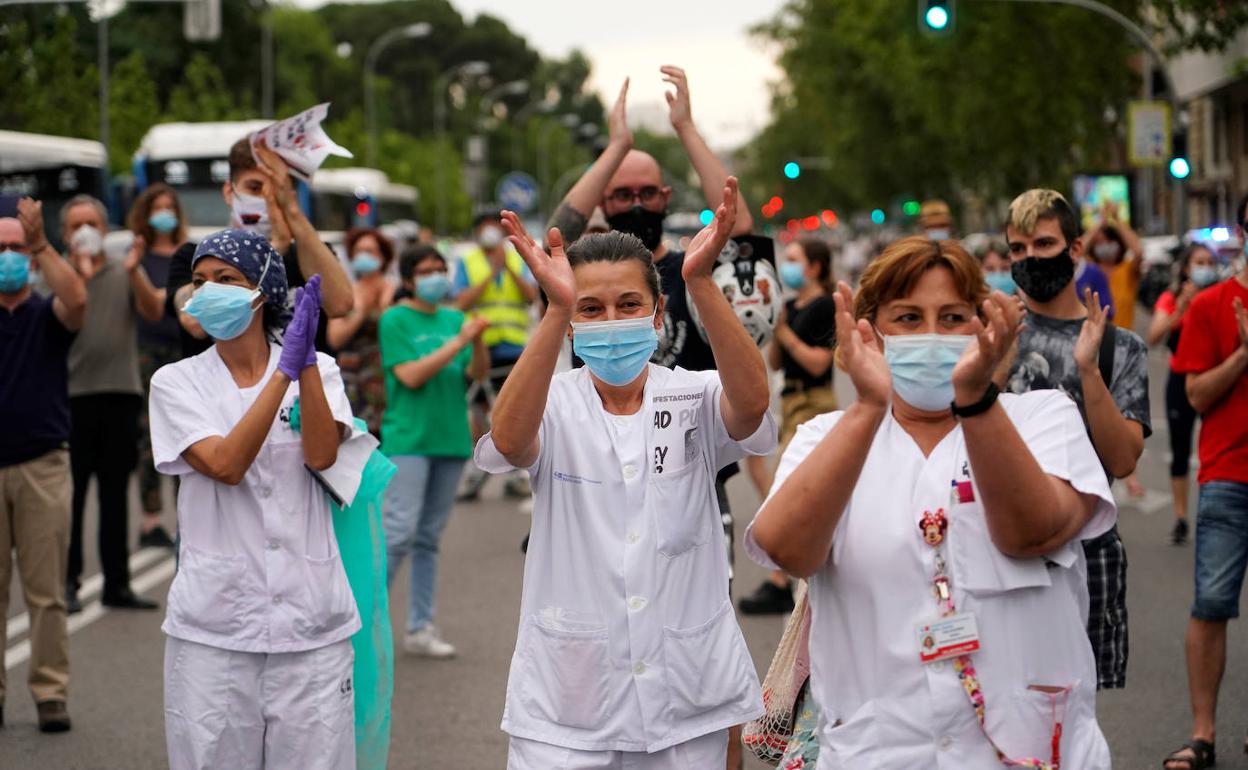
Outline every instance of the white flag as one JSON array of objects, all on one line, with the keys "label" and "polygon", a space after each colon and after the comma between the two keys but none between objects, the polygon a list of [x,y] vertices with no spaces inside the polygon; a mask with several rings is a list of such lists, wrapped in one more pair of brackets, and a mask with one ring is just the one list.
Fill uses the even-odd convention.
[{"label": "white flag", "polygon": [[312,175],[330,154],[349,158],[353,157],[352,153],[334,142],[325,132],[320,123],[327,117],[329,103],[322,103],[294,116],[282,120],[251,134],[251,143],[253,150],[261,139],[274,151],[286,161],[292,174],[305,182],[310,181]]}]

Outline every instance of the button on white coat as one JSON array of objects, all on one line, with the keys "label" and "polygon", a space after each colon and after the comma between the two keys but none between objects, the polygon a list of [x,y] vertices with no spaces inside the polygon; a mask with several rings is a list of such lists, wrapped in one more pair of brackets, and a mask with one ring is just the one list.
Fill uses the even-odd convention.
[{"label": "button on white coat", "polygon": [[636,466],[630,464],[623,467],[623,475],[626,480],[630,480],[636,477],[638,472]]},{"label": "button on white coat", "polygon": [[641,610],[646,604],[646,600],[641,597],[633,596],[628,599],[628,605],[631,610]]},{"label": "button on white coat", "polygon": [[634,674],[639,676],[645,673],[646,669],[646,665],[643,661],[639,661],[634,665],[633,670]]},{"label": "button on white coat", "polygon": [[280,543],[275,539],[270,539],[267,544],[268,550],[278,550],[280,547]]},{"label": "button on white coat", "polygon": [[949,736],[943,736],[938,742],[938,747],[942,750],[947,750],[951,747],[953,743],[953,739]]},{"label": "button on white coat", "polygon": [[637,544],[640,540],[640,536],[635,532],[629,532],[626,537],[627,544],[633,545]]}]

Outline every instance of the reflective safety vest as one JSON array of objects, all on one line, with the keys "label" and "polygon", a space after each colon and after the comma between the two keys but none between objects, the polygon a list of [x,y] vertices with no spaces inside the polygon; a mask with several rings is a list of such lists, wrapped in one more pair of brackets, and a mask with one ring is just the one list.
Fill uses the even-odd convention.
[{"label": "reflective safety vest", "polygon": [[475,248],[464,255],[463,260],[469,285],[488,284],[473,307],[467,309],[469,313],[485,318],[491,325],[483,332],[483,342],[489,348],[504,342],[519,346],[527,344],[531,319],[523,292],[510,273],[521,275],[525,267],[523,260],[518,253],[508,250],[506,254],[506,263],[512,272],[502,272],[500,282],[490,279],[493,269],[489,259],[482,249]]}]

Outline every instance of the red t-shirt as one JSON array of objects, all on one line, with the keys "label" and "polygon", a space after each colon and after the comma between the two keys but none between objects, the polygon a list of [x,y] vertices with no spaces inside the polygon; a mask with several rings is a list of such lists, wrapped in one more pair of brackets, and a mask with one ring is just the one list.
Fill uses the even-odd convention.
[{"label": "red t-shirt", "polygon": [[[1237,279],[1232,278],[1201,292],[1192,302],[1185,316],[1184,331],[1172,363],[1173,371],[1180,373],[1200,373],[1210,370],[1224,361],[1242,345],[1234,312],[1233,299],[1237,297],[1248,307],[1248,290]],[[1209,481],[1220,480],[1248,483],[1248,375],[1241,375],[1226,395],[1202,416],[1199,444],[1200,467],[1198,481],[1203,484]]]}]

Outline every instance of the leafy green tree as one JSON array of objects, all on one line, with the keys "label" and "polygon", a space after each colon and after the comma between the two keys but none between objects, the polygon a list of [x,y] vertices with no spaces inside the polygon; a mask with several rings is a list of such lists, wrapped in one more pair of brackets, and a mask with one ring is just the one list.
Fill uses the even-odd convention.
[{"label": "leafy green tree", "polygon": [[171,91],[166,117],[170,121],[185,121],[198,122],[227,120],[243,117],[234,97],[226,87],[224,76],[221,71],[206,54],[198,53],[192,56],[183,74],[183,80]]},{"label": "leafy green tree", "polygon": [[26,118],[21,130],[62,136],[98,138],[98,72],[90,60],[76,60],[74,53],[76,49],[75,36],[79,22],[71,15],[65,14],[57,17],[52,23],[50,34],[36,38],[29,44],[27,104]]},{"label": "leafy green tree", "polygon": [[129,166],[130,160],[146,132],[158,120],[160,106],[156,93],[156,86],[148,71],[145,58],[140,51],[134,51],[115,65],[112,70],[110,85],[111,90],[109,108],[110,128],[109,159],[113,173],[123,173]]}]

